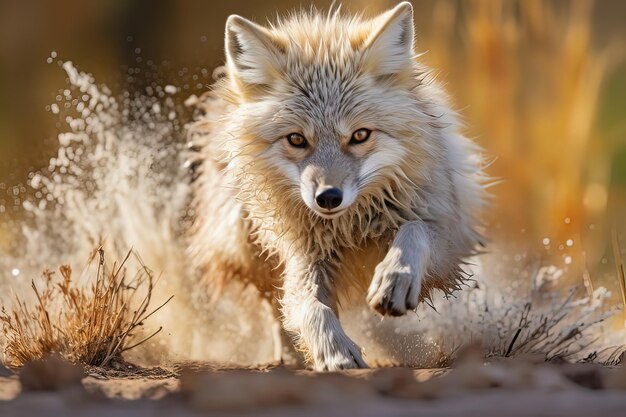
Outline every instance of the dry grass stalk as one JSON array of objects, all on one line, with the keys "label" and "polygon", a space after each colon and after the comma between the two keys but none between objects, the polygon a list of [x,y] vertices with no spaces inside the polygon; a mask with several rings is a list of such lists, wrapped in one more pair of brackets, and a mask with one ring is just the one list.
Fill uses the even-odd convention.
[{"label": "dry grass stalk", "polygon": [[[554,267],[543,267],[535,266],[530,271],[532,284],[528,289],[517,288],[502,292],[490,292],[486,286],[469,289],[462,293],[462,302],[454,304],[449,311],[441,310],[441,315],[449,316],[448,328],[455,328],[455,334],[464,335],[455,340],[449,340],[448,344],[453,347],[476,343],[491,357],[511,357],[528,355],[542,357],[546,360],[561,359],[569,362],[584,361],[604,361],[611,352],[607,351],[599,355],[597,342],[602,336],[603,323],[615,314],[616,309],[608,307],[605,303],[610,294],[605,288],[599,287],[589,294],[582,286],[572,287],[565,293],[557,289],[561,287],[562,271]],[[445,336],[438,336],[434,332],[433,337],[439,340],[445,340]],[[448,349],[452,358],[457,355],[453,349]],[[465,317],[460,322],[457,317]]]},{"label": "dry grass stalk", "polygon": [[[172,297],[154,309],[150,309],[155,280],[151,271],[144,264],[132,279],[127,280],[125,265],[131,255],[131,251],[119,265],[114,264],[110,272],[106,267],[104,252],[101,248],[95,251],[90,263],[99,256],[95,280],[90,287],[80,286],[72,279],[72,269],[68,266],[60,266],[59,271],[61,278],[57,279],[52,271],[46,271],[43,275],[44,281],[42,290],[32,283],[32,289],[36,298],[35,305],[30,305],[15,295],[14,304],[8,311],[3,306],[0,320],[6,341],[4,351],[4,363],[11,368],[16,368],[52,353],[57,353],[70,362],[93,366],[106,367],[114,360],[120,360],[123,353],[145,342],[160,332],[162,328],[137,341],[138,333],[148,318],[170,301]],[[133,300],[139,293],[144,293],[137,306]]]},{"label": "dry grass stalk", "polygon": [[613,230],[612,235],[612,244],[614,255],[614,259],[616,266],[617,273],[617,277],[621,294],[621,299],[624,317],[626,321],[626,273],[624,265],[619,237],[616,230]]},{"label": "dry grass stalk", "polygon": [[[554,288],[557,278],[551,277],[555,272],[549,268],[541,268],[536,270],[532,279],[533,284],[528,299],[521,310],[518,306],[512,314],[505,313],[504,317],[508,316],[509,330],[503,333],[504,339],[511,342],[491,352],[495,356],[513,356],[522,354],[542,354],[547,361],[556,358],[567,360],[584,360],[581,354],[589,351],[599,339],[593,328],[615,314],[615,309],[605,309],[603,301],[606,297],[606,293],[602,288],[590,293],[581,287],[571,287],[565,297]],[[502,319],[501,328],[507,328]]]},{"label": "dry grass stalk", "polygon": [[[528,302],[521,313],[516,330],[503,356],[508,357],[523,354],[544,354],[547,361],[555,357],[559,357],[565,359],[588,348],[595,340],[590,341],[581,345],[577,343],[585,331],[599,322],[603,321],[605,317],[591,321],[588,317],[581,317],[580,323],[570,324],[566,323],[567,318],[572,312],[572,304],[579,289],[573,287],[565,299],[559,304],[555,305],[553,310],[546,312],[533,312],[533,302]],[[491,355],[502,356],[502,352],[496,352]]]}]

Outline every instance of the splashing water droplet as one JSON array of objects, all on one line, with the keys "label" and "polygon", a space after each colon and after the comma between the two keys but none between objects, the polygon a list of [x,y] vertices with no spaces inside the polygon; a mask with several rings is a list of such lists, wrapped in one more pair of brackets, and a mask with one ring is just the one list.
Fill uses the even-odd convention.
[{"label": "splashing water droplet", "polygon": [[[66,73],[69,86],[59,90],[55,101],[48,109],[58,117],[57,153],[44,168],[29,175],[28,188],[22,186],[5,188],[15,207],[20,207],[25,221],[12,225],[11,236],[16,244],[10,256],[0,256],[0,282],[15,286],[17,276],[39,276],[40,272],[51,266],[67,264],[79,270],[83,268],[93,249],[102,243],[111,260],[122,259],[131,247],[154,271],[164,271],[164,278],[155,290],[155,299],[163,300],[172,295],[177,302],[162,310],[163,315],[155,319],[173,336],[155,341],[161,343],[166,355],[185,357],[202,356],[210,358],[211,348],[192,346],[178,342],[192,339],[211,340],[205,330],[197,331],[206,320],[187,295],[193,293],[191,287],[186,289],[188,280],[181,234],[190,221],[187,212],[189,185],[186,170],[182,169],[186,154],[184,126],[192,112],[182,104],[182,98],[170,95],[148,96],[134,92],[130,94],[113,94],[105,85],[98,85],[91,74],[79,71],[69,60],[61,64]],[[128,269],[141,268],[137,260],[129,259]],[[224,309],[231,312],[243,309],[235,305]],[[178,92],[177,86],[168,87],[169,92]],[[0,211],[4,210],[5,202],[0,199]],[[0,305],[4,301],[0,290]],[[154,89],[164,90],[155,84]],[[0,190],[7,186],[0,184]]]}]

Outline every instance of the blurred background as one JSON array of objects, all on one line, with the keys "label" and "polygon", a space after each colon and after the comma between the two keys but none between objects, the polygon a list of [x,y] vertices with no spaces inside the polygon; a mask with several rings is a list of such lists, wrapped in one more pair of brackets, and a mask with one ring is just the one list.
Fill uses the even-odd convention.
[{"label": "blurred background", "polygon": [[[586,275],[588,285],[606,285],[619,293],[612,253],[611,231],[626,232],[626,63],[626,3],[620,0],[584,1],[444,0],[414,1],[418,51],[446,85],[467,124],[467,131],[486,151],[492,161],[488,173],[500,181],[492,189],[494,203],[485,217],[492,240],[512,249],[511,253],[544,258],[574,272],[574,280]],[[234,12],[262,23],[288,11],[308,6],[309,2],[278,0],[234,0],[219,2],[192,0],[95,0],[19,1],[0,0],[0,218],[17,218],[20,214],[21,193],[25,192],[28,174],[45,166],[58,147],[56,136],[62,129],[61,116],[50,110],[54,103],[62,104],[66,74],[58,67],[67,59],[115,92],[140,90],[151,84],[178,86],[178,100],[207,90],[213,68],[223,62],[223,28],[226,17]],[[381,0],[343,1],[343,10],[372,15],[394,5],[394,1]],[[327,10],[332,1],[312,1],[315,6]],[[0,245],[13,237],[0,229]]]}]

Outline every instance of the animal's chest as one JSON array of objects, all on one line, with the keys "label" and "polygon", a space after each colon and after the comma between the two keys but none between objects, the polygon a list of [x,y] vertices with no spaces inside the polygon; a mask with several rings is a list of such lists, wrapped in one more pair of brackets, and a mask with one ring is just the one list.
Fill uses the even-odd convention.
[{"label": "animal's chest", "polygon": [[383,237],[378,239],[369,241],[361,247],[353,249],[344,250],[337,268],[336,285],[341,290],[348,291],[351,289],[356,289],[362,291],[366,290],[370,283],[377,265],[384,259],[389,247],[390,237]]}]

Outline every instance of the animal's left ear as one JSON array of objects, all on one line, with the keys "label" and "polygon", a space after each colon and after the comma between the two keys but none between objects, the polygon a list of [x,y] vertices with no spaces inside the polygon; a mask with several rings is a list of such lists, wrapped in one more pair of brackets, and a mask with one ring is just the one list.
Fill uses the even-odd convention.
[{"label": "animal's left ear", "polygon": [[414,56],[414,37],[413,8],[410,2],[405,1],[374,19],[372,31],[367,38],[364,44],[364,51],[366,55],[365,62],[369,71],[377,76],[394,74],[411,68],[410,62]]}]

